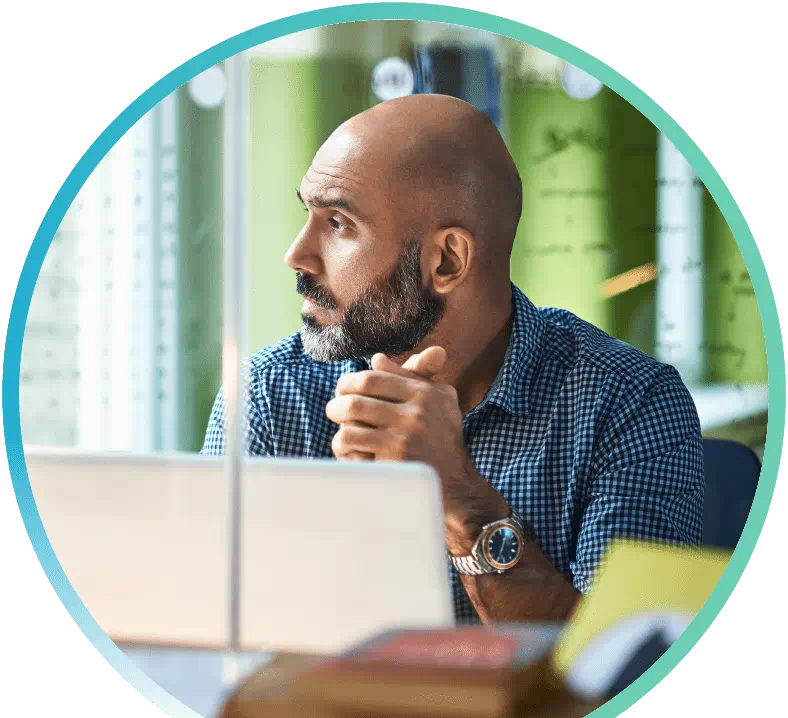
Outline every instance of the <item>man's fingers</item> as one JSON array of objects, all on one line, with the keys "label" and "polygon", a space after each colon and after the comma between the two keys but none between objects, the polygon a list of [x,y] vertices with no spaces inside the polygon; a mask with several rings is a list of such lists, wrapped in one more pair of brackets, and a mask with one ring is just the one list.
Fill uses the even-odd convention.
[{"label": "man's fingers", "polygon": [[[338,459],[352,461],[375,461],[375,455],[371,453],[351,450],[341,456],[337,456]],[[361,422],[351,421],[345,425],[352,426],[367,427],[368,425]]]},{"label": "man's fingers", "polygon": [[370,365],[373,370],[386,371],[402,376],[409,376],[403,369],[387,356],[382,353],[377,353],[371,357]]},{"label": "man's fingers", "polygon": [[336,397],[348,394],[360,394],[364,396],[395,402],[403,402],[409,400],[414,394],[419,385],[414,380],[385,371],[367,370],[341,376],[337,382],[335,394]]},{"label": "man's fingers", "polygon": [[426,349],[418,354],[412,355],[401,367],[383,353],[376,354],[372,357],[371,364],[373,370],[389,372],[403,377],[432,379],[444,367],[447,357],[446,351],[441,347],[435,346]]},{"label": "man's fingers", "polygon": [[377,429],[346,424],[342,426],[334,436],[331,445],[332,451],[337,458],[344,458],[348,456],[354,456],[360,454],[370,454],[375,455],[382,447],[382,443],[385,439]]},{"label": "man's fingers", "polygon": [[349,393],[337,396],[328,402],[326,406],[326,415],[333,423],[342,424],[350,422],[356,422],[373,427],[383,427],[392,425],[397,420],[397,406],[392,402],[359,394]]},{"label": "man's fingers", "polygon": [[352,461],[375,461],[375,455],[371,453],[366,452],[354,451],[349,451],[349,452],[340,457],[337,457],[338,459]]}]

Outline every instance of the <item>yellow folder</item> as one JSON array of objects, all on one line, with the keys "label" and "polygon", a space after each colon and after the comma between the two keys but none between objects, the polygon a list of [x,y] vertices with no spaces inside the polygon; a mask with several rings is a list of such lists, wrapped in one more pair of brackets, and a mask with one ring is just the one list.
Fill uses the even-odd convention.
[{"label": "yellow folder", "polygon": [[602,563],[594,584],[579,605],[558,642],[554,655],[554,665],[560,674],[564,674],[592,640],[611,627],[640,613],[649,613],[661,611],[697,614],[718,582],[727,565],[731,552],[718,549],[686,547],[626,540],[612,543]]}]

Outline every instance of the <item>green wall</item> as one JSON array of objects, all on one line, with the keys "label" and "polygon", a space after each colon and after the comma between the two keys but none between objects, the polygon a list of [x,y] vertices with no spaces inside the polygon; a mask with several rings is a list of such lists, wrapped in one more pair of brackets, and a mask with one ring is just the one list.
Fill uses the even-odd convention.
[{"label": "green wall", "polygon": [[610,277],[655,259],[656,181],[656,128],[624,99],[606,87],[592,100],[573,100],[560,87],[509,81],[505,104],[508,143],[524,182],[523,214],[513,252],[511,269],[514,282],[538,305],[562,307],[647,352],[654,351],[654,284],[644,285],[611,300],[601,298],[600,285]]},{"label": "green wall", "polygon": [[709,193],[705,189],[704,220],[706,273],[705,278],[705,347],[707,354],[708,380],[712,382],[763,383],[767,382],[767,367],[765,345],[760,314],[749,274],[735,239],[724,217]]},{"label": "green wall", "polygon": [[254,352],[296,331],[300,325],[300,308],[302,300],[295,292],[295,274],[282,262],[286,251],[305,223],[306,214],[295,193],[318,148],[338,125],[366,107],[368,72],[362,60],[328,56],[312,59],[287,59],[256,56],[250,60],[250,114],[251,120],[250,161],[249,320],[249,350]]},{"label": "green wall", "polygon": [[[612,91],[608,90],[608,119],[610,131],[609,180],[610,194],[608,200],[611,249],[609,271],[614,276],[647,263],[656,261],[657,186],[657,149],[658,131],[652,123],[628,102]],[[650,354],[654,353],[656,321],[656,282],[648,282],[608,300],[612,311],[611,334]]]},{"label": "green wall", "polygon": [[588,101],[573,100],[559,87],[511,84],[508,89],[506,126],[509,132],[509,145],[523,181],[523,211],[512,256],[511,271],[513,280],[536,305],[564,307],[609,332],[612,325],[611,305],[600,298],[600,285],[609,276],[611,263],[608,169],[608,98],[605,92]]}]

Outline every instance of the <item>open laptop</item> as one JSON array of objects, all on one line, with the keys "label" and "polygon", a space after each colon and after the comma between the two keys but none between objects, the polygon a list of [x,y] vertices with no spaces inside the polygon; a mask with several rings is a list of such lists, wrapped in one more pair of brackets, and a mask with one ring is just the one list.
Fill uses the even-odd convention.
[{"label": "open laptop", "polygon": [[[240,638],[243,650],[341,651],[374,632],[400,626],[448,626],[454,623],[444,539],[440,487],[436,472],[422,464],[348,462],[247,458],[243,462]],[[99,625],[119,644],[151,643],[222,649],[228,643],[228,493],[222,458],[187,454],[140,455],[51,450],[29,447],[25,452],[29,478],[45,531],[69,580]]]}]

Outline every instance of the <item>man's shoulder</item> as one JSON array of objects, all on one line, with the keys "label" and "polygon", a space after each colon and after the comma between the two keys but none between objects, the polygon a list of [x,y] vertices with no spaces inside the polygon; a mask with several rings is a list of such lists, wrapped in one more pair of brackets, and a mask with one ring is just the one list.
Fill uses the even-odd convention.
[{"label": "man's shoulder", "polygon": [[629,381],[650,383],[658,376],[665,373],[672,373],[672,367],[660,362],[633,346],[612,336],[598,327],[567,310],[549,307],[542,307],[537,310],[546,323],[545,350],[563,361],[579,367],[586,366],[619,376]]},{"label": "man's shoulder", "polygon": [[697,410],[690,392],[675,367],[659,361],[640,350],[616,338],[566,310],[545,308],[539,310],[547,325],[544,350],[555,360],[561,361],[579,384],[600,391],[599,398],[615,401],[621,412],[621,420],[640,407],[647,406],[656,421],[660,421],[659,416],[669,415],[674,430],[683,429],[683,435],[700,432]]}]

